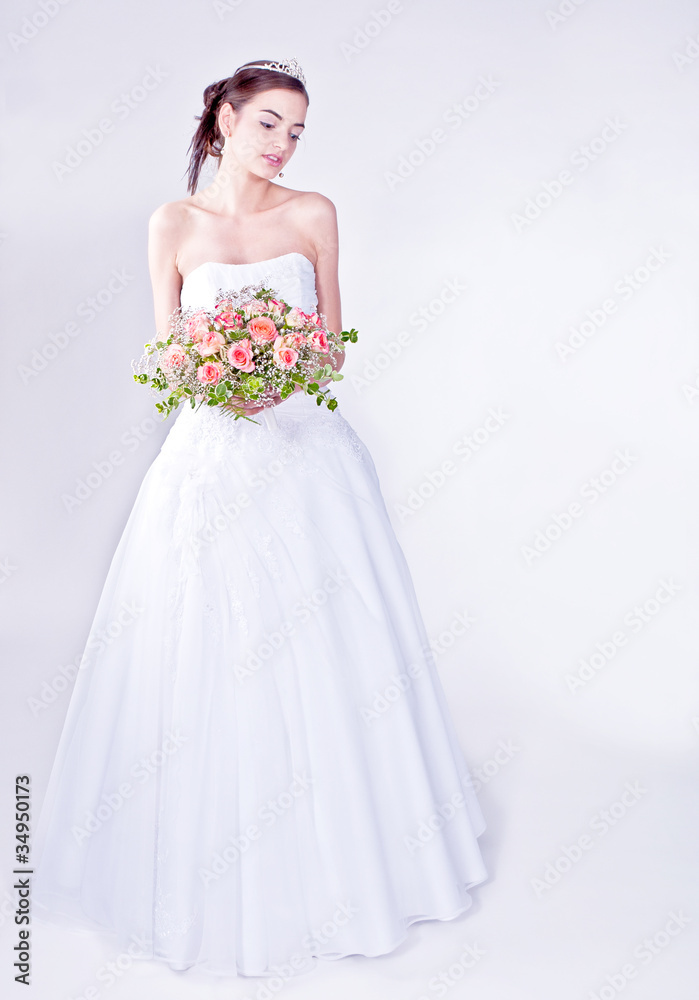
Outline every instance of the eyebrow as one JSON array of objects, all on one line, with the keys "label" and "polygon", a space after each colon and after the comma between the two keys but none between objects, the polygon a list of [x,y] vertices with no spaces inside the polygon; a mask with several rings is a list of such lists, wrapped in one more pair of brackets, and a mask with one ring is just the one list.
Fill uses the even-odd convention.
[{"label": "eyebrow", "polygon": [[[260,109],[260,113],[265,112],[269,113],[273,115],[281,121],[283,117],[271,109]],[[304,123],[294,123],[294,127],[306,128]]]}]

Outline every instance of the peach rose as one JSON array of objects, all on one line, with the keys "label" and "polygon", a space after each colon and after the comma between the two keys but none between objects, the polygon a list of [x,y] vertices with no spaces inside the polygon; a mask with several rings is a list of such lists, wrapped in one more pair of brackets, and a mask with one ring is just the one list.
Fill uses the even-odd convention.
[{"label": "peach rose", "polygon": [[162,356],[161,360],[162,364],[168,367],[181,367],[184,363],[186,359],[186,353],[182,347],[178,343],[173,343],[167,347]]},{"label": "peach rose", "polygon": [[206,362],[197,369],[197,379],[204,384],[215,384],[219,382],[223,374],[220,362]]},{"label": "peach rose", "polygon": [[287,326],[293,328],[300,328],[306,326],[308,322],[308,317],[304,311],[297,307],[293,307],[286,315],[285,320]]},{"label": "peach rose", "polygon": [[326,330],[318,329],[309,334],[307,340],[312,350],[319,352],[326,353],[329,348],[329,344]]},{"label": "peach rose", "polygon": [[251,336],[253,341],[257,343],[268,343],[274,340],[277,336],[277,329],[273,321],[269,317],[260,316],[249,321],[247,325],[247,329]]},{"label": "peach rose", "polygon": [[218,331],[210,330],[201,334],[201,339],[196,345],[196,349],[201,356],[209,356],[219,352],[226,342],[223,334]]},{"label": "peach rose", "polygon": [[275,364],[279,367],[290,369],[295,365],[298,359],[298,352],[294,349],[286,344],[283,337],[277,337],[274,344],[273,359]]},{"label": "peach rose", "polygon": [[264,302],[259,299],[251,299],[241,307],[241,311],[246,320],[258,316],[267,311]]},{"label": "peach rose", "polygon": [[246,338],[230,345],[227,351],[227,358],[232,366],[248,374],[256,369],[252,354],[252,345],[250,339]]},{"label": "peach rose", "polygon": [[205,312],[199,311],[187,319],[185,326],[188,334],[194,343],[199,343],[203,334],[209,330],[209,320]]},{"label": "peach rose", "polygon": [[281,302],[270,298],[267,303],[267,312],[271,315],[273,319],[279,321],[283,319],[285,307]]},{"label": "peach rose", "polygon": [[282,336],[286,346],[295,347],[293,348],[304,346],[307,342],[307,336],[299,330],[284,331]]}]

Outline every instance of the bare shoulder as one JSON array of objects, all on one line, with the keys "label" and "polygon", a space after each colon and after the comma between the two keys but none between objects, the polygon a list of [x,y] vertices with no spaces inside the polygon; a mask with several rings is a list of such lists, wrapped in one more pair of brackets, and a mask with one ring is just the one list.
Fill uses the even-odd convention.
[{"label": "bare shoulder", "polygon": [[191,206],[187,205],[188,198],[175,201],[163,203],[154,210],[149,218],[149,232],[155,237],[167,238],[172,237],[183,230],[191,213]]},{"label": "bare shoulder", "polygon": [[338,236],[337,213],[334,203],[327,196],[312,192],[299,192],[299,196],[296,200],[295,208],[297,212],[298,225],[314,248],[318,263],[325,257],[331,261],[337,258],[338,246]]},{"label": "bare shoulder", "polygon": [[310,191],[299,192],[294,200],[296,208],[300,214],[316,221],[325,221],[329,223],[336,222],[336,209],[334,203],[326,196],[318,192]]}]

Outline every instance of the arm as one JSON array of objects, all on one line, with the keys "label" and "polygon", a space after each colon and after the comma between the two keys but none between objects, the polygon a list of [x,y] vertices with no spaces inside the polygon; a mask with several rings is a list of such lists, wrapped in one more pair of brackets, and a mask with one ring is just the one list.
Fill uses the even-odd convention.
[{"label": "arm", "polygon": [[157,334],[156,339],[167,338],[168,318],[180,303],[180,292],[182,284],[182,278],[176,266],[176,255],[180,240],[182,225],[181,213],[173,203],[166,203],[155,210],[149,219],[148,234],[148,259],[154,306],[155,322]]},{"label": "arm", "polygon": [[[317,310],[327,318],[329,329],[338,334],[342,329],[340,293],[338,275],[339,242],[336,209],[331,200],[320,194],[314,193],[310,195],[306,218],[317,258],[315,268],[318,303]],[[328,355],[319,355],[319,366],[329,363],[339,372],[345,360],[345,351],[339,351]],[[318,384],[325,386],[332,380],[326,379]]]}]

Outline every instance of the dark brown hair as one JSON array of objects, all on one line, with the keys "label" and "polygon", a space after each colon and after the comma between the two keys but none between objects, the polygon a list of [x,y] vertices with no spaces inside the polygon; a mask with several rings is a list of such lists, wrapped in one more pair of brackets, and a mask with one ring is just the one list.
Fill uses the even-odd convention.
[{"label": "dark brown hair", "polygon": [[203,94],[204,110],[201,116],[194,116],[200,122],[188,148],[191,152],[188,170],[188,193],[195,194],[201,169],[208,155],[220,160],[224,141],[217,122],[218,109],[227,101],[237,111],[259,93],[272,89],[289,89],[301,93],[309,104],[308,95],[304,84],[298,79],[286,73],[270,69],[250,68],[253,63],[262,63],[272,61],[259,59],[239,67],[233,76],[218,81],[206,87]]}]

